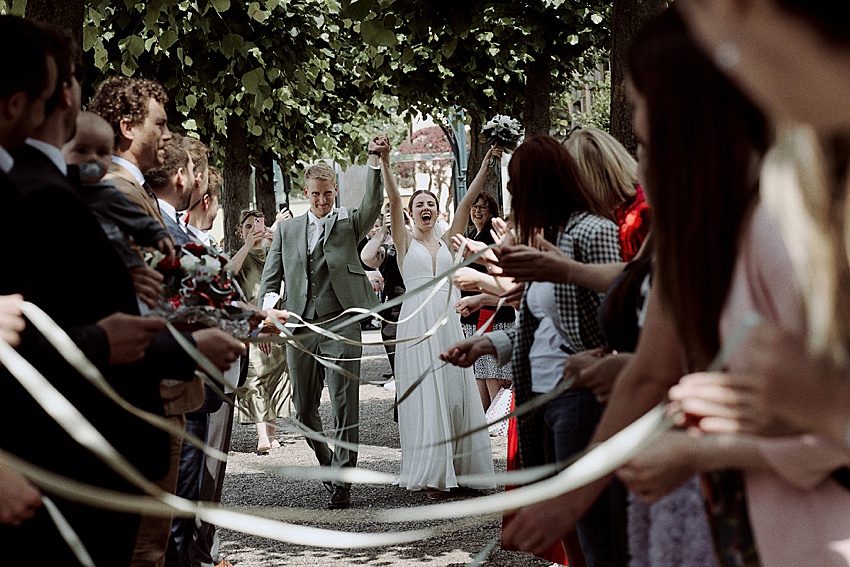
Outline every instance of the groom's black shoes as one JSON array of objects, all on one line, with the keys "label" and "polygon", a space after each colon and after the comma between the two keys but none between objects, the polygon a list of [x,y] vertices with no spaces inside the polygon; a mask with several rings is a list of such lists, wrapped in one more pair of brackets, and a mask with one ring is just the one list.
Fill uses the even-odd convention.
[{"label": "groom's black shoes", "polygon": [[350,507],[350,492],[348,488],[336,486],[328,504],[328,509],[344,509]]}]

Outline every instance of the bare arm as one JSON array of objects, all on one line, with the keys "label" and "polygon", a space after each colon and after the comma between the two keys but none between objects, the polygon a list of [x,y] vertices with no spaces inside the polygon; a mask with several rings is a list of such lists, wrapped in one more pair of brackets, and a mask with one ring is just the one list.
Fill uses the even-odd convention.
[{"label": "bare arm", "polygon": [[470,184],[464,196],[459,203],[455,212],[452,223],[448,230],[442,235],[442,239],[451,247],[451,240],[452,236],[462,233],[469,221],[470,210],[472,205],[481,193],[489,171],[488,163],[491,155],[501,158],[502,152],[502,148],[495,146],[488,151],[483,160],[478,172],[473,180]]},{"label": "bare arm", "polygon": [[367,243],[361,251],[360,256],[361,261],[367,266],[374,269],[379,269],[385,258],[386,252],[382,245],[386,237],[388,228],[387,223],[387,215],[383,215],[381,228],[373,236]]},{"label": "bare arm", "polygon": [[235,274],[240,271],[250,251],[254,246],[258,240],[265,238],[274,239],[274,234],[271,230],[267,229],[264,234],[259,235],[251,234],[245,238],[245,241],[243,245],[231,259],[226,267]]},{"label": "bare arm", "polygon": [[468,267],[464,267],[457,270],[454,275],[453,282],[459,289],[467,291],[479,291],[489,293],[495,295],[500,295],[506,292],[513,283],[508,280],[497,278],[488,274],[480,272]]},{"label": "bare arm", "polygon": [[652,504],[675,489],[696,473],[730,468],[752,470],[764,470],[769,468],[756,440],[750,436],[727,434],[713,434],[693,437],[682,431],[676,430],[667,432],[641,453],[641,455],[619,469],[616,474],[624,484],[644,502]]},{"label": "bare arm", "polygon": [[503,246],[497,249],[498,263],[502,270],[503,276],[512,278],[516,281],[547,281],[555,283],[575,284],[602,293],[606,292],[614,281],[622,272],[626,265],[626,262],[602,263],[583,263],[570,258],[543,237],[538,235],[537,242],[541,249],[523,245]]},{"label": "bare arm", "polygon": [[390,204],[391,226],[402,227],[394,232],[393,239],[396,248],[398,262],[400,269],[410,243],[410,235],[407,230],[403,228],[405,225],[403,205],[396,181],[391,169],[388,156],[386,160],[382,160],[381,164],[387,196]]},{"label": "bare arm", "polygon": [[[682,375],[683,365],[683,350],[676,333],[673,319],[662,309],[654,288],[649,295],[646,320],[635,355],[628,363],[615,383],[605,411],[590,444],[606,440],[642,415],[663,400],[667,391]],[[585,514],[611,480],[609,476],[574,491],[522,510],[506,530],[504,536],[505,541],[523,550],[541,552],[573,530],[577,521]]]}]

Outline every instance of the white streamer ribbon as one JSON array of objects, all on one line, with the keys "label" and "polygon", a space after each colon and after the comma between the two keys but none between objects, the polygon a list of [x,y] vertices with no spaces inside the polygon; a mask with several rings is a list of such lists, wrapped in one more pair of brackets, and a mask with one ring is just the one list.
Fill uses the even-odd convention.
[{"label": "white streamer ribbon", "polygon": [[48,497],[42,495],[42,502],[48,514],[56,526],[61,536],[73,553],[80,564],[84,567],[95,567],[93,560],[79,537],[58,508]]}]

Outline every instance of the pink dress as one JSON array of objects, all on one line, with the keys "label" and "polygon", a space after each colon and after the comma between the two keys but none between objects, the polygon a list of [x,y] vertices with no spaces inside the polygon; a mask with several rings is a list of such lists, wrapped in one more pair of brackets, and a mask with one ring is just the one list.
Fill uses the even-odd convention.
[{"label": "pink dress", "polygon": [[[850,450],[811,434],[778,438],[762,438],[758,440],[761,452],[770,465],[770,470],[744,472],[750,518],[763,567],[779,567],[808,565],[820,567],[847,567],[850,563],[850,492],[830,478],[830,473],[840,467],[850,465]],[[740,249],[729,297],[721,319],[721,340],[733,332],[748,313],[755,311],[771,322],[788,331],[801,332],[803,324],[802,301],[794,282],[792,263],[783,243],[779,227],[763,205],[758,205]],[[736,369],[734,357],[729,364],[731,371]]]}]

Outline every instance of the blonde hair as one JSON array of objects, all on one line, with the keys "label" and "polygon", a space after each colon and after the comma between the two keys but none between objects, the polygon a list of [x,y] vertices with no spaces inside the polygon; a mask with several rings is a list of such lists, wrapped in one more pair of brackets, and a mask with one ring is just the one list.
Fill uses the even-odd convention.
[{"label": "blonde hair", "polygon": [[770,154],[762,174],[761,196],[765,204],[780,224],[785,244],[795,268],[795,277],[801,292],[805,314],[807,345],[812,352],[829,355],[837,364],[847,365],[850,346],[850,240],[850,203],[847,186],[838,185],[823,144],[814,130],[806,126],[785,126],[778,131],[777,142]]},{"label": "blonde hair", "polygon": [[637,170],[637,162],[613,136],[596,128],[585,127],[574,130],[562,143],[574,158],[587,184],[606,208],[612,211],[634,196],[638,185]]},{"label": "blonde hair", "polygon": [[336,173],[333,167],[324,162],[318,162],[308,168],[305,174],[305,179],[321,179],[335,181],[336,179]]}]

